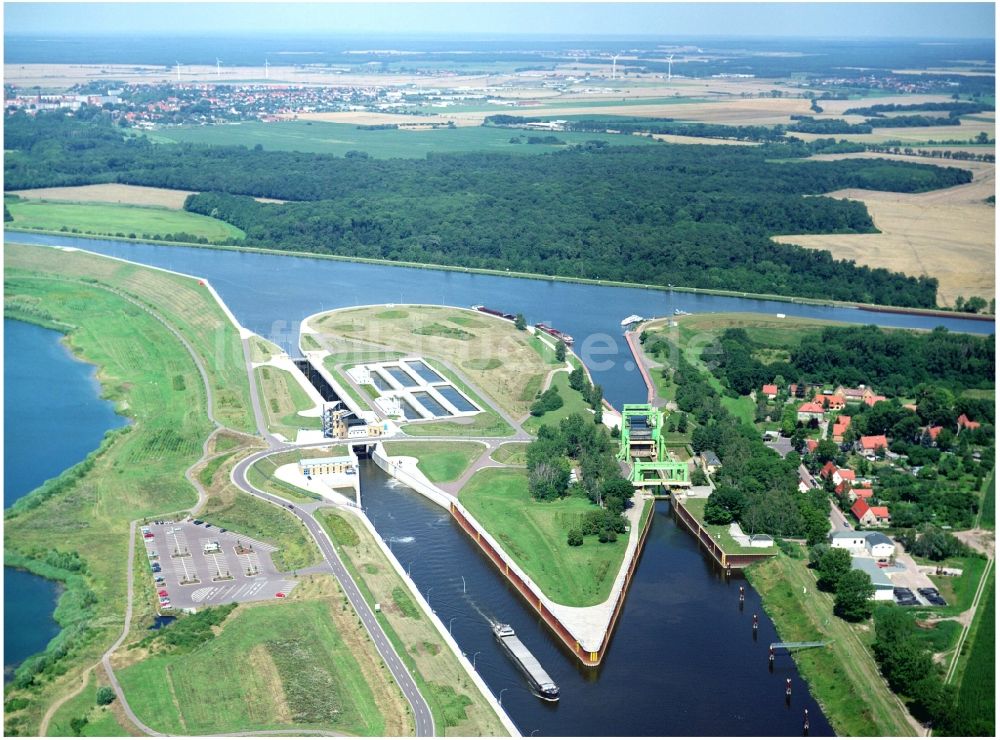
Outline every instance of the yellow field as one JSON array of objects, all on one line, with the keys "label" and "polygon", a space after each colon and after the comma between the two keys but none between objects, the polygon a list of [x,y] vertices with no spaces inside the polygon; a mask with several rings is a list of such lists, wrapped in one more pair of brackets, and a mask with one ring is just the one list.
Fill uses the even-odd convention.
[{"label": "yellow field", "polygon": [[[829,250],[836,259],[854,259],[857,263],[875,267],[882,267],[912,275],[926,274],[939,279],[938,303],[942,305],[953,305],[956,297],[977,295],[989,300],[995,297],[995,208],[983,201],[995,192],[995,166],[989,163],[932,161],[972,170],[974,179],[971,184],[919,194],[907,194],[851,189],[828,193],[832,197],[860,200],[865,203],[880,234],[800,235],[774,237],[776,241]],[[862,158],[883,158],[927,162],[926,158],[860,153],[847,155],[822,155],[815,159]]]},{"label": "yellow field", "polygon": [[751,142],[728,139],[688,136],[665,134],[652,134],[653,138],[659,140],[669,143],[684,144],[725,145],[759,146],[761,142]]},{"label": "yellow field", "polygon": [[[975,121],[962,119],[960,126],[941,126],[890,128],[879,128],[868,134],[836,134],[834,138],[863,143],[881,143],[892,140],[898,140],[904,143],[949,140],[967,140],[975,138],[980,132],[985,132],[989,138],[995,138],[995,122]],[[813,134],[793,132],[792,135],[805,141],[810,141],[821,138],[830,138],[830,134]],[[848,121],[861,122],[863,117],[847,116]],[[986,117],[981,113],[978,117]]]},{"label": "yellow field", "polygon": [[53,201],[110,203],[149,206],[159,206],[174,209],[182,209],[187,196],[194,193],[187,191],[112,183],[66,187],[58,187],[13,191],[13,193],[27,199],[39,199]]},{"label": "yellow field", "polygon": [[334,353],[361,350],[366,344],[369,350],[374,346],[442,360],[471,380],[480,389],[487,389],[500,407],[516,417],[526,415],[543,378],[554,366],[548,364],[530,343],[531,335],[514,329],[513,323],[466,309],[432,306],[399,305],[370,307],[337,311],[313,318],[308,324],[320,334],[311,335]]}]

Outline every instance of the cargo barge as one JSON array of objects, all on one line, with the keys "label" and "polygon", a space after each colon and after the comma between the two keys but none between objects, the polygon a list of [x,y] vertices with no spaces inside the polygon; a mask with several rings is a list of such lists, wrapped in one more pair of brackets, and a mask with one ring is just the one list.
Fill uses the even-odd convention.
[{"label": "cargo barge", "polygon": [[527,676],[538,696],[547,701],[559,701],[559,690],[557,686],[544,670],[538,661],[517,637],[514,631],[508,624],[493,624],[493,632],[499,642]]},{"label": "cargo barge", "polygon": [[507,313],[488,308],[482,305],[475,305],[470,308],[476,311],[500,318],[514,322],[517,317],[513,314]]},{"label": "cargo barge", "polygon": [[562,341],[568,346],[572,346],[574,342],[573,337],[547,325],[543,323],[539,323],[534,326],[537,330]]}]

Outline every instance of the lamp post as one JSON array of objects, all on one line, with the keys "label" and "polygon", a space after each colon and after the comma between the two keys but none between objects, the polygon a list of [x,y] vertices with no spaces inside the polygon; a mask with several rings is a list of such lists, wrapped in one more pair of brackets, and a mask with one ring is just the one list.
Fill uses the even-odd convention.
[{"label": "lamp post", "polygon": [[498,703],[502,708],[502,696],[505,691],[509,689],[507,688],[503,688],[502,690],[501,688],[498,698]]},{"label": "lamp post", "polygon": [[452,625],[453,621],[458,617],[453,617],[451,618],[450,618],[448,626],[449,634],[450,636],[452,633]]},{"label": "lamp post", "polygon": [[476,651],[473,656],[472,663],[474,670],[476,666],[476,657],[483,651]]}]

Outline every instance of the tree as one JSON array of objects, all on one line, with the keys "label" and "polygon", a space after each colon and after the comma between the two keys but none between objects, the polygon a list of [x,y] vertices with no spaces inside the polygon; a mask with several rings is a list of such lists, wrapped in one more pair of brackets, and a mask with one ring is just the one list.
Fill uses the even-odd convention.
[{"label": "tree", "polygon": [[709,495],[704,512],[706,522],[713,524],[727,524],[733,521],[738,521],[746,506],[746,497],[739,489],[728,485],[720,485]]},{"label": "tree", "polygon": [[570,372],[568,381],[571,388],[586,395],[585,390],[588,382],[582,366],[574,367],[574,370]]},{"label": "tree", "polygon": [[831,549],[830,545],[824,543],[820,543],[810,547],[808,553],[809,554],[808,561],[809,566],[815,569],[818,568],[820,562],[824,554]]},{"label": "tree", "polygon": [[686,433],[688,428],[688,419],[687,414],[682,412],[678,417],[677,426],[677,432],[682,433]]},{"label": "tree", "polygon": [[523,331],[525,330],[527,325],[525,317],[519,312],[515,317],[514,324],[516,329]]},{"label": "tree", "polygon": [[852,569],[839,580],[836,587],[834,609],[834,613],[848,621],[859,621],[869,618],[872,613],[872,605],[870,599],[875,595],[875,588],[869,575],[863,571]]},{"label": "tree", "polygon": [[851,555],[846,549],[831,547],[821,555],[816,568],[819,588],[826,591],[834,591],[837,587],[839,582],[851,569]]},{"label": "tree", "polygon": [[584,541],[582,532],[578,529],[574,528],[569,531],[567,538],[567,545],[574,547],[581,546]]},{"label": "tree", "polygon": [[559,340],[555,348],[555,358],[559,363],[565,362],[566,356],[566,352],[567,348],[565,343],[563,340]]},{"label": "tree", "polygon": [[110,704],[115,700],[116,695],[113,689],[107,686],[103,686],[98,689],[96,696],[96,700],[97,704],[102,706]]},{"label": "tree", "polygon": [[824,439],[819,442],[815,451],[816,458],[819,463],[824,464],[829,461],[834,461],[840,453],[838,445],[830,439]]}]

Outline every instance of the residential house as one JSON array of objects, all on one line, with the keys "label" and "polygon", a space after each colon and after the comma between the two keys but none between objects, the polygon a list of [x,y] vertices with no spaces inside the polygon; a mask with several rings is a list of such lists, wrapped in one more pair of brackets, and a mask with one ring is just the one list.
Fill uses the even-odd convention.
[{"label": "residential house", "polygon": [[[873,490],[869,488],[853,488],[847,487],[845,489],[847,497],[852,504],[859,498],[867,502],[873,497]],[[837,491],[838,493],[842,493],[842,491]]]},{"label": "residential house", "polygon": [[814,439],[806,439],[806,446],[807,452],[811,453],[815,451],[818,447],[819,441]]},{"label": "residential house", "polygon": [[834,391],[835,395],[842,396],[847,404],[860,404],[864,402],[866,398],[874,395],[872,390],[861,384],[856,388],[851,388],[841,385]]},{"label": "residential house", "polygon": [[837,472],[838,468],[832,461],[828,461],[820,470],[819,475],[822,478],[830,478]]},{"label": "residential house", "polygon": [[890,515],[887,507],[883,506],[869,506],[866,500],[859,497],[852,506],[851,511],[860,524],[873,527],[884,526],[888,525],[890,519]]},{"label": "residential house", "polygon": [[879,567],[874,559],[863,557],[854,557],[852,560],[852,569],[860,570],[868,574],[875,588],[875,592],[871,599],[877,601],[892,601],[894,598],[894,585],[883,569]]},{"label": "residential house", "polygon": [[799,405],[797,412],[797,420],[801,422],[807,422],[813,419],[822,420],[824,414],[824,410],[822,406],[812,402],[807,402]]},{"label": "residential house", "polygon": [[936,441],[937,437],[944,427],[939,425],[937,426],[929,426],[925,429],[928,435],[932,441]]},{"label": "residential house", "polygon": [[851,425],[851,416],[840,415],[834,423],[832,433],[832,440],[838,444],[843,442],[843,435]]},{"label": "residential house", "polygon": [[773,400],[777,397],[778,393],[777,385],[773,384],[766,384],[762,386],[762,392],[765,397],[769,400]]},{"label": "residential house", "polygon": [[853,483],[856,478],[855,471],[848,469],[841,469],[837,468],[832,474],[832,478],[835,485],[838,485],[842,483]]},{"label": "residential house", "polygon": [[870,435],[868,436],[862,436],[858,444],[863,456],[869,459],[874,459],[880,449],[883,454],[888,448],[888,443],[885,435]]},{"label": "residential house", "polygon": [[980,427],[980,422],[970,420],[964,413],[957,419],[957,432],[960,432],[965,429],[976,429]]},{"label": "residential house", "polygon": [[712,475],[721,467],[721,462],[716,453],[712,450],[705,450],[700,453],[700,459],[703,469],[707,474]]},{"label": "residential house", "polygon": [[813,399],[814,403],[827,410],[834,411],[842,411],[846,406],[844,397],[834,394],[824,394],[816,394]]}]

